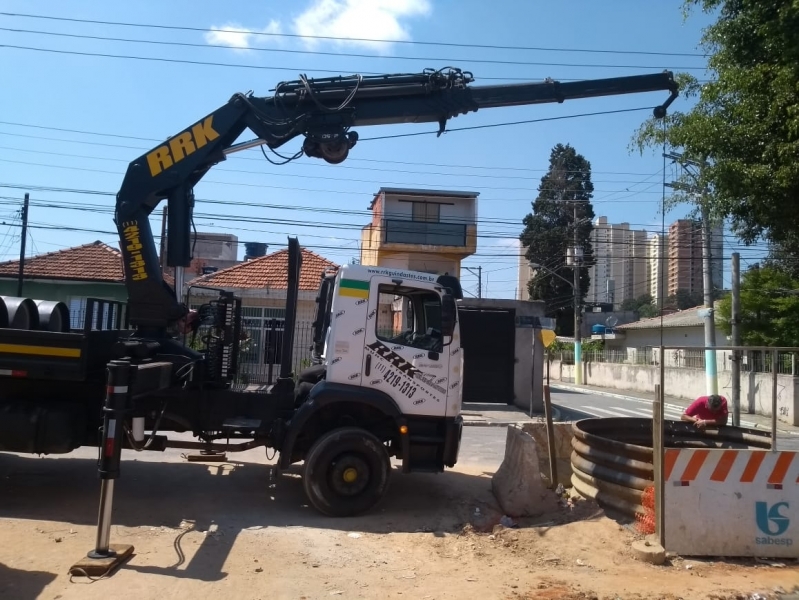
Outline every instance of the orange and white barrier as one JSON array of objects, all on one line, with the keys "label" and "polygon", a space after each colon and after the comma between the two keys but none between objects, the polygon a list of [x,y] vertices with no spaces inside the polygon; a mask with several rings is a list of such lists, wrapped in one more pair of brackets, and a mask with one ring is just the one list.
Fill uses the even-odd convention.
[{"label": "orange and white barrier", "polygon": [[664,459],[664,540],[666,550],[679,554],[701,556],[799,557],[799,452],[773,452],[766,450],[666,449]]}]

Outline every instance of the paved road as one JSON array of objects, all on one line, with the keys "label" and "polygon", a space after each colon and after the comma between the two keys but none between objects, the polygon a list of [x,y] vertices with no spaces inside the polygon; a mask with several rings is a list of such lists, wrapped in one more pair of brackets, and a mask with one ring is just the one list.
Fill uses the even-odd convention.
[{"label": "paved road", "polygon": [[[646,399],[622,398],[611,397],[597,394],[552,389],[552,403],[561,411],[561,419],[565,421],[576,420],[593,417],[627,417],[652,418],[651,401]],[[799,435],[779,434],[777,444],[778,449],[799,451]],[[684,408],[676,405],[666,404],[664,410],[666,419],[679,420]],[[754,427],[754,423],[748,422],[743,418],[741,423],[743,427]]]},{"label": "paved road", "polygon": [[507,434],[506,427],[496,426],[489,427],[464,427],[458,459],[458,464],[481,465],[494,470],[498,469],[504,457],[506,438]]}]

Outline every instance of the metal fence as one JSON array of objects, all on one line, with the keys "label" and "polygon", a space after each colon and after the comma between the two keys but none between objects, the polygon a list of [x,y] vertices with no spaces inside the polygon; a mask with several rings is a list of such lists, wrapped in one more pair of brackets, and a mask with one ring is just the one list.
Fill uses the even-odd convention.
[{"label": "metal fence", "polygon": [[[630,348],[595,350],[583,352],[583,362],[609,363],[656,366],[660,365],[659,355],[660,351],[658,347],[645,347],[643,348]],[[700,348],[682,348],[680,349],[665,349],[664,354],[664,363],[665,367],[705,369],[705,351]],[[747,350],[742,353],[741,372],[760,372],[764,373],[772,371],[772,352],[761,350]],[[795,352],[778,351],[777,368],[778,373],[799,376],[799,353]],[[732,352],[728,350],[717,351],[717,371],[731,371],[732,359]],[[550,359],[558,360],[565,364],[574,364],[574,353],[570,351],[561,351],[550,354]]]},{"label": "metal fence", "polygon": [[[284,320],[267,318],[257,323],[247,323],[248,319],[243,319],[243,326],[239,346],[238,372],[235,383],[268,385],[276,381],[280,373],[282,358],[282,346],[284,334]],[[300,371],[311,365],[311,346],[313,338],[312,324],[300,322],[295,325],[294,345],[291,360],[291,370],[295,378]],[[201,327],[192,341],[190,335],[184,342],[200,352],[204,349],[203,337],[208,333],[209,328]]]}]

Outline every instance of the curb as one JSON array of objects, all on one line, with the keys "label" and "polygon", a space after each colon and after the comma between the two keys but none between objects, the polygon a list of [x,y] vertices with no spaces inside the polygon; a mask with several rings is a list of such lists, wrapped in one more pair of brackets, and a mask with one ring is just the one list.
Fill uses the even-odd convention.
[{"label": "curb", "polygon": [[[627,400],[644,401],[649,399],[636,396],[626,395],[592,389],[588,389],[570,385],[550,384],[550,388],[554,390],[559,389],[590,395],[597,395]],[[789,435],[799,435],[799,432],[781,429],[778,427],[777,432]],[[663,405],[682,410],[686,407],[676,405],[665,404]],[[746,422],[754,429],[762,429],[756,423]]]},{"label": "curb", "polygon": [[[466,426],[474,426],[489,427],[493,426],[500,427],[506,427],[510,425],[522,425],[533,422],[540,422],[538,421],[530,421],[529,418],[525,420],[517,420],[499,421],[483,419],[468,420],[464,420],[463,425]],[[552,408],[553,416],[553,422],[560,422],[562,418],[562,414],[554,405]]]}]

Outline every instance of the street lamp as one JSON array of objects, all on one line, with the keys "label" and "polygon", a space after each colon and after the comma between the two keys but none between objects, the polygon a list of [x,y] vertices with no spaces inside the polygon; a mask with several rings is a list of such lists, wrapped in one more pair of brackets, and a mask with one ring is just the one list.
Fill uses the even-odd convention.
[{"label": "street lamp", "polygon": [[576,269],[575,270],[575,282],[570,281],[556,272],[540,264],[531,261],[528,266],[534,270],[540,269],[560,279],[569,285],[573,289],[574,321],[574,353],[575,385],[582,385],[582,380],[581,331],[580,306],[579,281]]}]

